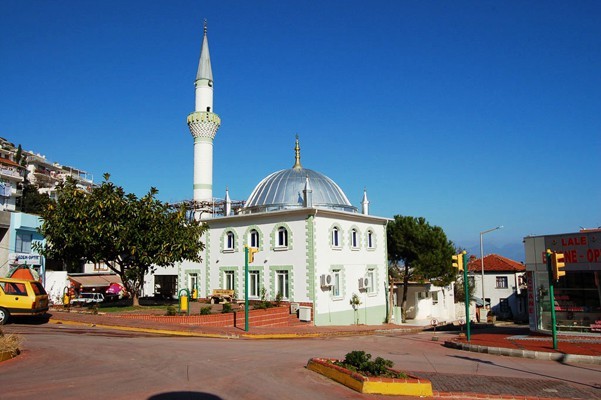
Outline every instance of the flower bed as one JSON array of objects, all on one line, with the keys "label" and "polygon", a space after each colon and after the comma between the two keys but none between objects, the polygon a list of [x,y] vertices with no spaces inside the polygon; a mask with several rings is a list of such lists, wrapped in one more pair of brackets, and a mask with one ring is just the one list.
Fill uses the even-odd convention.
[{"label": "flower bed", "polygon": [[[373,394],[396,395],[405,395],[427,397],[433,397],[432,386],[430,380],[409,376],[402,378],[368,377],[356,372],[354,372],[335,364],[342,362],[342,360],[322,358],[311,358],[307,365],[308,369],[321,374],[361,393]],[[401,371],[390,370],[397,374],[402,374]]]}]

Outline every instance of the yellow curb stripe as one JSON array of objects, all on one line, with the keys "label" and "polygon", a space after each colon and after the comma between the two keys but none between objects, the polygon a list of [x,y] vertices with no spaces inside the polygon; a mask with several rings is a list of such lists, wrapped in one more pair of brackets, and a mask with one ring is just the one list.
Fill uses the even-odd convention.
[{"label": "yellow curb stripe", "polygon": [[221,338],[231,338],[237,336],[229,336],[225,334],[216,334],[200,333],[177,331],[157,329],[147,328],[139,328],[108,325],[101,324],[59,320],[49,320],[50,323],[79,326],[96,327],[110,329],[145,333],[166,335],[173,336],[196,337]]}]

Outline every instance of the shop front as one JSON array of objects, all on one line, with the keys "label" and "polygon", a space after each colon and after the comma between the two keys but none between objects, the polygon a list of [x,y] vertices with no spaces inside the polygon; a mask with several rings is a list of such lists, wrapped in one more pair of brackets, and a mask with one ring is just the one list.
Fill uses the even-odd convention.
[{"label": "shop front", "polygon": [[565,276],[560,277],[558,281],[553,281],[554,293],[554,305],[556,317],[557,332],[571,332],[601,334],[601,230],[584,230],[576,233],[525,237],[524,241],[526,254],[526,262],[528,293],[528,303],[530,327],[532,331],[550,332],[552,328],[551,307],[549,286],[551,282],[547,268],[546,257],[546,250],[563,253],[565,258]]}]

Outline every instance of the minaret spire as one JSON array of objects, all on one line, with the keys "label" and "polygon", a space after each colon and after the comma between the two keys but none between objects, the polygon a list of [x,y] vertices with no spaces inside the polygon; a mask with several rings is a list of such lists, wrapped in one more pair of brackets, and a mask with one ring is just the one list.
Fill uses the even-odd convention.
[{"label": "minaret spire", "polygon": [[[194,139],[194,179],[193,188],[195,201],[211,201],[213,196],[212,191],[213,161],[213,141],[221,122],[219,116],[213,112],[213,80],[207,34],[207,23],[205,19],[203,31],[203,38],[199,63],[195,81],[195,111],[188,115],[187,122],[191,133]],[[211,213],[202,213],[203,218],[211,218]]]},{"label": "minaret spire", "polygon": [[370,203],[367,197],[367,192],[365,187],[364,190],[362,201],[361,203],[362,205],[362,214],[367,215],[369,214],[369,203]]},{"label": "minaret spire", "polygon": [[302,166],[300,160],[300,152],[299,137],[297,133],[296,138],[295,149],[295,163],[293,167],[293,169],[302,169]]}]

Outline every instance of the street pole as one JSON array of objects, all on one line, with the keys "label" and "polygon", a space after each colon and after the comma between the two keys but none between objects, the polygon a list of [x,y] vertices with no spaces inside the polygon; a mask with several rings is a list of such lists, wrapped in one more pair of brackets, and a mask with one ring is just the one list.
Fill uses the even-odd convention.
[{"label": "street pole", "polygon": [[481,232],[480,233],[480,252],[481,258],[480,256],[481,262],[481,286],[482,302],[482,306],[484,310],[486,308],[484,277],[485,276],[484,271],[484,262],[483,239],[483,235],[490,232],[503,228],[503,226],[497,226],[497,227]]},{"label": "street pole", "polygon": [[553,349],[556,350],[558,349],[557,337],[556,320],[555,308],[553,279],[552,266],[551,258],[552,254],[550,250],[547,250],[546,255],[547,267],[549,283],[549,289],[551,312],[552,335],[553,345]]},{"label": "street pole", "polygon": [[249,262],[249,248],[245,245],[245,332],[249,332],[249,300],[248,296],[249,288],[249,270],[248,266]]},{"label": "street pole", "polygon": [[466,325],[466,329],[467,341],[469,344],[471,337],[470,323],[469,306],[470,305],[469,298],[468,272],[467,252],[463,250],[463,258],[462,256],[463,264],[464,285],[465,301]]}]

